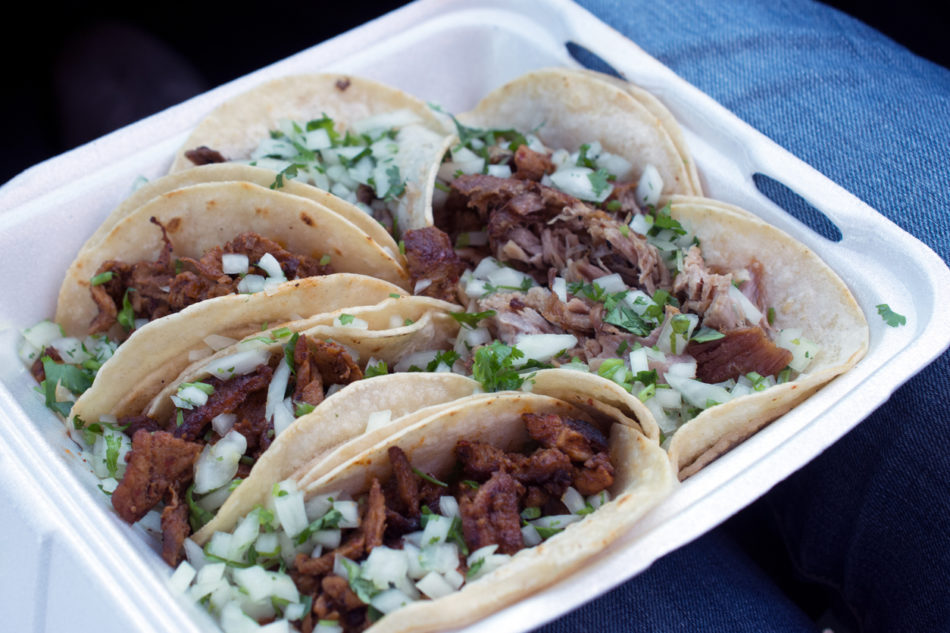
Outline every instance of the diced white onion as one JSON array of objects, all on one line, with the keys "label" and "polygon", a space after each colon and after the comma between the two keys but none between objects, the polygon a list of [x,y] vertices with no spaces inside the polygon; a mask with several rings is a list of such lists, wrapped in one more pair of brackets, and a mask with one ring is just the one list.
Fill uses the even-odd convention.
[{"label": "diced white onion", "polygon": [[41,350],[48,346],[52,341],[64,336],[63,331],[59,325],[48,320],[44,320],[29,328],[23,331],[22,336],[32,345],[37,349]]},{"label": "diced white onion", "polygon": [[430,572],[415,584],[417,588],[429,598],[434,600],[449,595],[455,591],[455,590],[445,579],[442,575],[436,572]]},{"label": "diced white onion", "polygon": [[180,594],[184,594],[186,590],[196,576],[197,573],[194,567],[186,560],[180,563],[168,581],[169,588],[175,593]]},{"label": "diced white onion", "polygon": [[453,523],[453,519],[449,517],[438,515],[430,515],[423,531],[422,543],[424,548],[436,544],[441,543],[445,541]]},{"label": "diced white onion", "polygon": [[419,294],[422,292],[432,284],[432,279],[421,279],[415,284],[413,292],[415,294]]},{"label": "diced white onion", "polygon": [[561,500],[570,512],[574,514],[582,510],[586,507],[586,500],[574,487],[568,487],[564,494],[562,495]]},{"label": "diced white onion", "polygon": [[233,426],[237,418],[236,414],[230,413],[223,413],[214,417],[211,421],[212,427],[216,433],[222,437],[228,433],[228,432]]},{"label": "diced white onion", "polygon": [[556,295],[561,302],[567,302],[567,287],[566,280],[561,277],[555,277],[552,283],[551,288],[552,292]]},{"label": "diced white onion", "polygon": [[252,294],[263,291],[265,287],[266,280],[263,276],[255,274],[248,274],[239,281],[237,288],[239,293],[248,294]]},{"label": "diced white onion", "polygon": [[365,561],[361,564],[361,577],[372,582],[379,589],[386,589],[391,585],[397,584],[408,573],[408,563],[405,551],[382,546],[373,548]]},{"label": "diced white onion", "polygon": [[738,305],[749,322],[754,325],[760,322],[763,315],[758,309],[739,289],[732,285],[729,285],[729,297]]},{"label": "diced white onion", "polygon": [[455,497],[448,495],[444,495],[439,498],[439,511],[441,515],[452,518],[460,516],[460,512],[458,502]]},{"label": "diced white onion", "polygon": [[516,360],[514,364],[524,364],[528,360],[533,359],[542,362],[552,359],[560,352],[573,348],[577,345],[577,338],[570,334],[520,334],[516,337],[515,346],[524,353],[524,357]]},{"label": "diced white onion", "polygon": [[658,205],[664,184],[661,176],[655,166],[648,164],[644,169],[637,187],[636,194],[636,199],[644,206],[648,205],[656,207]]},{"label": "diced white onion", "polygon": [[370,329],[367,321],[351,315],[348,316],[351,317],[347,319],[345,323],[341,320],[341,316],[334,317],[333,327],[345,327],[364,330]]},{"label": "diced white onion", "polygon": [[295,537],[303,531],[309,524],[304,503],[303,491],[295,491],[273,498],[274,509],[277,516],[284,531],[291,537]]},{"label": "diced white onion", "polygon": [[488,167],[488,175],[501,178],[510,178],[512,174],[511,169],[507,164],[489,164]]},{"label": "diced white onion", "polygon": [[701,409],[707,409],[712,402],[720,404],[727,402],[732,398],[731,394],[725,389],[716,385],[707,384],[696,380],[667,373],[663,377],[669,385],[681,393],[684,399],[692,405]]},{"label": "diced white onion", "polygon": [[195,492],[201,494],[214,490],[228,484],[237,472],[239,462],[247,447],[246,438],[237,431],[232,430],[214,445],[206,445],[198,459],[195,466]]},{"label": "diced white onion", "polygon": [[272,421],[277,406],[283,402],[291,373],[291,368],[287,362],[279,362],[274,372],[267,391],[264,417],[266,421]]},{"label": "diced white onion", "polygon": [[270,356],[269,352],[263,349],[257,349],[238,352],[212,361],[204,368],[209,374],[225,380],[234,376],[245,375],[255,370],[259,365],[268,363]]},{"label": "diced white onion", "polygon": [[216,352],[236,343],[236,339],[216,334],[212,334],[205,337],[203,340],[206,345]]},{"label": "diced white onion", "polygon": [[393,588],[382,592],[373,597],[370,605],[385,614],[390,613],[408,604],[413,601],[407,595],[398,589]]},{"label": "diced white onion", "polygon": [[592,283],[607,292],[610,293],[626,292],[628,289],[621,276],[619,272],[594,279]]},{"label": "diced white onion", "polygon": [[543,540],[536,528],[532,525],[528,524],[523,526],[521,529],[523,541],[526,547],[532,547],[541,543]]},{"label": "diced white onion", "polygon": [[338,510],[342,514],[342,518],[337,527],[344,528],[354,528],[359,526],[359,520],[358,505],[355,501],[343,500],[336,500],[333,505],[334,509]]},{"label": "diced white onion", "polygon": [[431,545],[424,541],[420,556],[420,564],[425,570],[443,573],[457,568],[459,563],[458,554],[458,546],[454,543],[443,542]]},{"label": "diced white onion", "polygon": [[248,272],[249,268],[249,257],[245,254],[232,253],[222,254],[222,271],[226,274],[244,274]]}]

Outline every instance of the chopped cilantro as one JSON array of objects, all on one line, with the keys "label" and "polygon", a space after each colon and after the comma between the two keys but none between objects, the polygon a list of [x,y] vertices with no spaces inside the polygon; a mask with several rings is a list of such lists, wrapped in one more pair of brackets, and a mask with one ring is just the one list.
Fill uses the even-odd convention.
[{"label": "chopped cilantro", "polygon": [[349,325],[354,321],[355,317],[350,314],[342,313],[344,314],[340,314],[339,319],[341,325]]},{"label": "chopped cilantro", "polygon": [[[615,212],[621,210],[622,204],[620,200],[615,199],[608,202],[607,201],[606,208],[608,211]],[[622,226],[621,231],[625,237],[629,236],[629,228],[626,224]],[[624,228],[628,230],[624,231]]]},{"label": "chopped cilantro", "polygon": [[364,372],[364,378],[369,378],[388,374],[388,367],[385,361],[381,360],[374,364],[368,364]]},{"label": "chopped cilantro", "polygon": [[335,508],[331,508],[326,514],[310,523],[296,538],[296,544],[301,545],[308,540],[313,533],[322,530],[333,529],[338,528],[343,516],[341,512]]},{"label": "chopped cilantro", "polygon": [[890,308],[888,304],[880,304],[876,306],[878,313],[888,326],[893,327],[898,327],[906,324],[906,318],[905,316],[895,312]]},{"label": "chopped cilantro", "polygon": [[112,280],[115,275],[113,271],[107,271],[102,273],[98,274],[91,278],[90,283],[91,286],[96,286],[104,284]]},{"label": "chopped cilantro", "polygon": [[423,479],[438,486],[447,488],[448,484],[438,479],[431,475],[427,474],[420,470],[412,466],[412,471],[418,476]]},{"label": "chopped cilantro", "polygon": [[319,261],[319,265],[322,266],[327,266],[330,262],[332,257],[328,254],[324,254]]},{"label": "chopped cilantro", "polygon": [[430,372],[436,371],[441,364],[444,363],[451,368],[460,357],[458,353],[453,350],[439,351],[431,362],[427,364],[425,371]]},{"label": "chopped cilantro", "polygon": [[300,417],[307,414],[311,412],[316,408],[315,405],[310,404],[305,402],[295,403],[294,413],[295,417]]},{"label": "chopped cilantro", "polygon": [[476,327],[477,323],[483,319],[492,317],[496,315],[495,310],[486,310],[486,311],[474,313],[464,312],[453,312],[449,315],[458,322],[472,329]]},{"label": "chopped cilantro", "polygon": [[106,466],[110,477],[117,478],[118,466],[118,458],[122,443],[121,437],[115,434],[104,435],[104,439],[107,447],[106,452]]},{"label": "chopped cilantro", "polygon": [[767,309],[767,321],[769,325],[773,325],[775,320],[776,312],[773,306]]},{"label": "chopped cilantro", "polygon": [[609,180],[611,180],[611,176],[605,169],[601,168],[595,172],[588,174],[588,178],[591,184],[593,192],[595,198],[599,198],[609,186]]},{"label": "chopped cilantro", "polygon": [[524,357],[524,353],[520,350],[496,340],[489,345],[482,346],[475,351],[472,369],[473,376],[487,392],[506,390],[516,390],[522,386],[524,379],[513,366],[513,361]]},{"label": "chopped cilantro", "polygon": [[541,515],[541,511],[540,507],[534,506],[529,506],[522,511],[520,516],[525,520],[531,520],[539,518]]},{"label": "chopped cilantro", "polygon": [[189,510],[189,522],[193,532],[197,532],[200,528],[213,519],[213,514],[200,506],[196,503],[193,496],[194,492],[194,485],[193,483],[186,489],[186,500]]},{"label": "chopped cilantro", "polygon": [[134,328],[135,315],[129,298],[129,293],[136,290],[132,288],[128,288],[123,297],[122,308],[118,313],[116,318],[118,322],[125,330],[130,331]]},{"label": "chopped cilantro", "polygon": [[613,309],[609,311],[603,319],[604,322],[614,325],[627,331],[639,336],[647,336],[653,328],[653,327],[628,306],[622,303],[618,303]]},{"label": "chopped cilantro", "polygon": [[716,340],[726,337],[723,333],[708,327],[704,326],[692,335],[690,340],[698,343],[702,343]]},{"label": "chopped cilantro", "polygon": [[466,574],[467,578],[471,578],[476,575],[485,563],[485,557],[478,559],[468,570]]},{"label": "chopped cilantro", "polygon": [[290,368],[292,373],[295,374],[295,369],[294,354],[296,345],[300,335],[299,332],[294,332],[287,344],[283,345],[284,353],[284,357],[285,361]]},{"label": "chopped cilantro", "polygon": [[594,161],[586,155],[590,149],[590,145],[585,143],[579,147],[578,157],[576,161],[576,166],[585,167],[592,169],[596,169],[596,165]]}]

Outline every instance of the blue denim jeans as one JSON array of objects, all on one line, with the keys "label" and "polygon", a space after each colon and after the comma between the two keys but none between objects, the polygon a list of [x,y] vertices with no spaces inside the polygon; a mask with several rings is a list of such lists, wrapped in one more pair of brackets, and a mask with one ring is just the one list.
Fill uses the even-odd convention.
[{"label": "blue denim jeans", "polygon": [[[809,0],[759,1],[676,0],[672,1],[580,0],[580,4],[758,129],[929,245],[947,262],[950,251],[950,71],[918,57],[876,31],[835,10]],[[784,541],[785,556],[801,578],[823,585],[843,608],[848,626],[864,631],[950,631],[950,406],[950,354],[946,353],[896,392],[887,403],[828,450],[757,502],[755,517]],[[596,601],[545,627],[545,633],[580,631],[818,631],[820,627],[790,600],[726,529],[720,528],[658,561],[644,573]]]}]

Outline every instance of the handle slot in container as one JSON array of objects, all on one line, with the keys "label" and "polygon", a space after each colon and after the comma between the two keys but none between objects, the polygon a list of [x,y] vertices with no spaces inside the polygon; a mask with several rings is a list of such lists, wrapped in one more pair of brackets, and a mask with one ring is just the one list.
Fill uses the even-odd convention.
[{"label": "handle slot in container", "polygon": [[622,75],[600,56],[586,48],[572,41],[569,41],[564,43],[566,48],[573,59],[588,69],[614,76],[618,78],[625,79]]},{"label": "handle slot in container", "polygon": [[814,207],[801,196],[784,184],[764,174],[758,172],[753,174],[753,180],[757,189],[770,200],[818,234],[833,242],[840,242],[843,238],[842,232],[835,223],[822,212]]}]

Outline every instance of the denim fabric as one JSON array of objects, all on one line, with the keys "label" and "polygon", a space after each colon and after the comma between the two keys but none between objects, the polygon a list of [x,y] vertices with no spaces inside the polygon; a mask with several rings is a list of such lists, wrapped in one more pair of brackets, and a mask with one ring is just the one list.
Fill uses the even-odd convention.
[{"label": "denim fabric", "polygon": [[[827,6],[806,0],[760,1],[680,0],[676,2],[580,0],[580,4],[752,125],[932,247],[945,261],[950,258],[950,71],[918,57],[871,28]],[[895,393],[890,401],[810,464],[780,484],[761,501],[784,540],[791,562],[803,576],[836,590],[862,631],[950,631],[950,443],[950,354],[946,353]],[[808,627],[767,578],[721,529],[663,558],[646,572],[606,596],[545,627],[544,631],[799,631]]]}]

